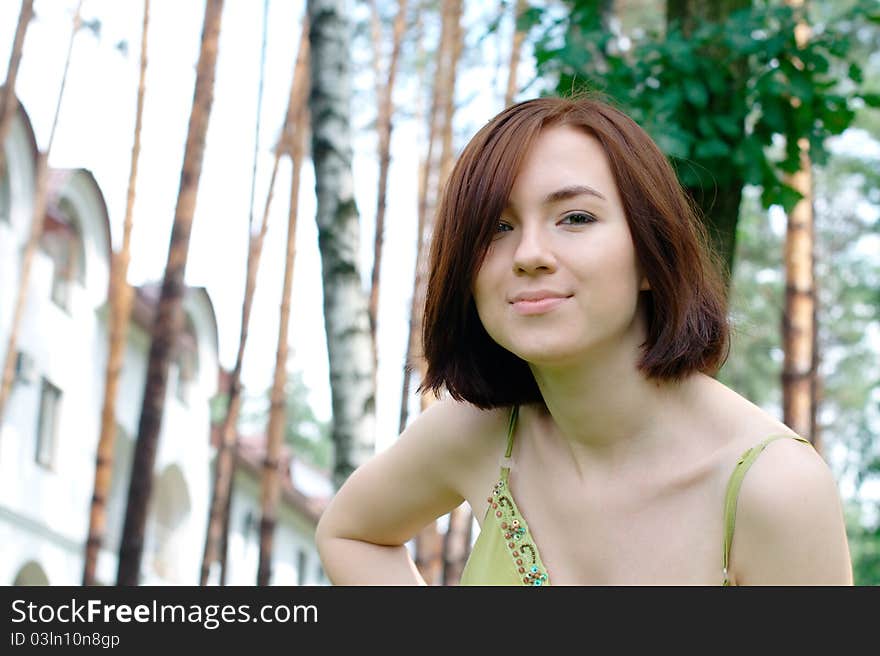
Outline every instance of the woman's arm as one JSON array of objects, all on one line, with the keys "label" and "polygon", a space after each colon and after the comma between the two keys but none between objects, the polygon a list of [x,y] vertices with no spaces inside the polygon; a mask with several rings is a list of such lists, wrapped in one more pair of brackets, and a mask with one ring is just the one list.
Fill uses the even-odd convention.
[{"label": "woman's arm", "polygon": [[778,440],[767,447],[745,476],[738,504],[736,530],[732,542],[731,565],[735,583],[739,585],[853,585],[852,568],[839,492],[831,472],[819,454],[807,445],[791,440]]},{"label": "woman's arm", "polygon": [[357,469],[336,494],[320,519],[316,534],[316,542],[325,572],[333,583],[339,585],[425,585],[404,545],[430,522],[460,505],[463,500],[461,482],[468,467],[473,467],[474,443],[480,438],[479,431],[488,414],[464,404],[445,399],[436,403],[414,420],[394,444]]}]

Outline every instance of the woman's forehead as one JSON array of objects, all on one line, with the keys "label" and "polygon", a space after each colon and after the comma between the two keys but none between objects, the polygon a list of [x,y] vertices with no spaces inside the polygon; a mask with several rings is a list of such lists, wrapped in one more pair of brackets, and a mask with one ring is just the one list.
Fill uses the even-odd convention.
[{"label": "woman's forehead", "polygon": [[604,150],[596,138],[577,128],[563,125],[546,128],[540,132],[526,154],[512,186],[508,203],[526,202],[548,204],[580,195],[591,196],[598,200],[610,200],[616,193],[616,185]]}]

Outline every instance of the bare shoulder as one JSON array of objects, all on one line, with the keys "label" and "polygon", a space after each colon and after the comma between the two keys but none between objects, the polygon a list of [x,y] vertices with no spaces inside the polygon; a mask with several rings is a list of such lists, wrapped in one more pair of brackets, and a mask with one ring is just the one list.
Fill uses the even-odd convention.
[{"label": "bare shoulder", "polygon": [[706,430],[715,436],[719,492],[724,490],[740,458],[771,436],[785,436],[769,442],[757,456],[745,474],[738,494],[729,569],[732,582],[741,585],[827,584],[839,585],[852,583],[852,572],[842,508],[837,483],[823,458],[811,445],[796,439],[798,435],[783,423],[741,395],[716,380],[704,377],[695,379],[697,406],[707,424]]},{"label": "bare shoulder", "polygon": [[318,537],[343,537],[387,545],[403,544],[431,521],[458,506],[469,496],[477,476],[490,460],[489,454],[499,446],[499,424],[503,424],[504,411],[483,411],[468,404],[443,399],[432,405],[415,419],[392,445],[377,454],[353,472],[336,494],[324,512],[318,527]]},{"label": "bare shoulder", "polygon": [[[419,415],[407,428],[397,441],[397,445],[409,451],[422,453],[436,465],[448,470],[449,479],[465,478],[471,470],[480,466],[483,461],[490,459],[500,446],[499,436],[504,434],[509,413],[507,409],[482,410],[472,405],[447,398],[436,402]],[[458,489],[466,486],[455,484]]]},{"label": "bare shoulder", "polygon": [[[773,585],[808,584],[846,585],[852,583],[851,564],[840,497],[836,480],[820,454],[810,445],[794,439],[779,439],[769,443],[755,460],[743,480],[738,499],[736,523],[731,558],[733,576],[736,583],[750,585],[768,584]],[[796,435],[783,425],[783,429],[771,434]]]}]

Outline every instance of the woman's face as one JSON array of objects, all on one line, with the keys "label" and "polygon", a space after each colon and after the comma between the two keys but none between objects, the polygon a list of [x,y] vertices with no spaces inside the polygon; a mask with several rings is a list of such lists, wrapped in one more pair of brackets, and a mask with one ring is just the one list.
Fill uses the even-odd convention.
[{"label": "woman's face", "polygon": [[650,287],[641,277],[629,228],[614,179],[602,148],[595,138],[572,126],[557,126],[543,129],[532,146],[515,181],[505,210],[499,219],[495,235],[475,280],[473,293],[478,314],[488,334],[503,347],[532,364],[549,366],[571,364],[593,354],[606,353],[608,348],[642,344],[645,330],[637,309],[638,291]]}]

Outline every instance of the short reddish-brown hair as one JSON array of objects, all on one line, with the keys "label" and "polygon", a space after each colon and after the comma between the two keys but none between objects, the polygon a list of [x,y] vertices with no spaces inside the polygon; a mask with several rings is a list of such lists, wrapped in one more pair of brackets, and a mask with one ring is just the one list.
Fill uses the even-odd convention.
[{"label": "short reddish-brown hair", "polygon": [[474,280],[484,258],[524,157],[542,128],[560,125],[574,126],[597,139],[605,153],[618,188],[640,266],[651,288],[643,292],[647,334],[638,368],[649,378],[675,381],[698,371],[714,375],[728,357],[729,343],[726,291],[717,254],[712,249],[704,227],[669,163],[651,138],[629,116],[597,99],[545,97],[509,106],[478,131],[466,146],[449,177],[439,202],[432,241],[422,332],[427,371],[419,389],[439,393],[444,386],[452,397],[486,409],[543,400],[527,363],[496,343],[487,333],[478,317],[472,293]]}]

